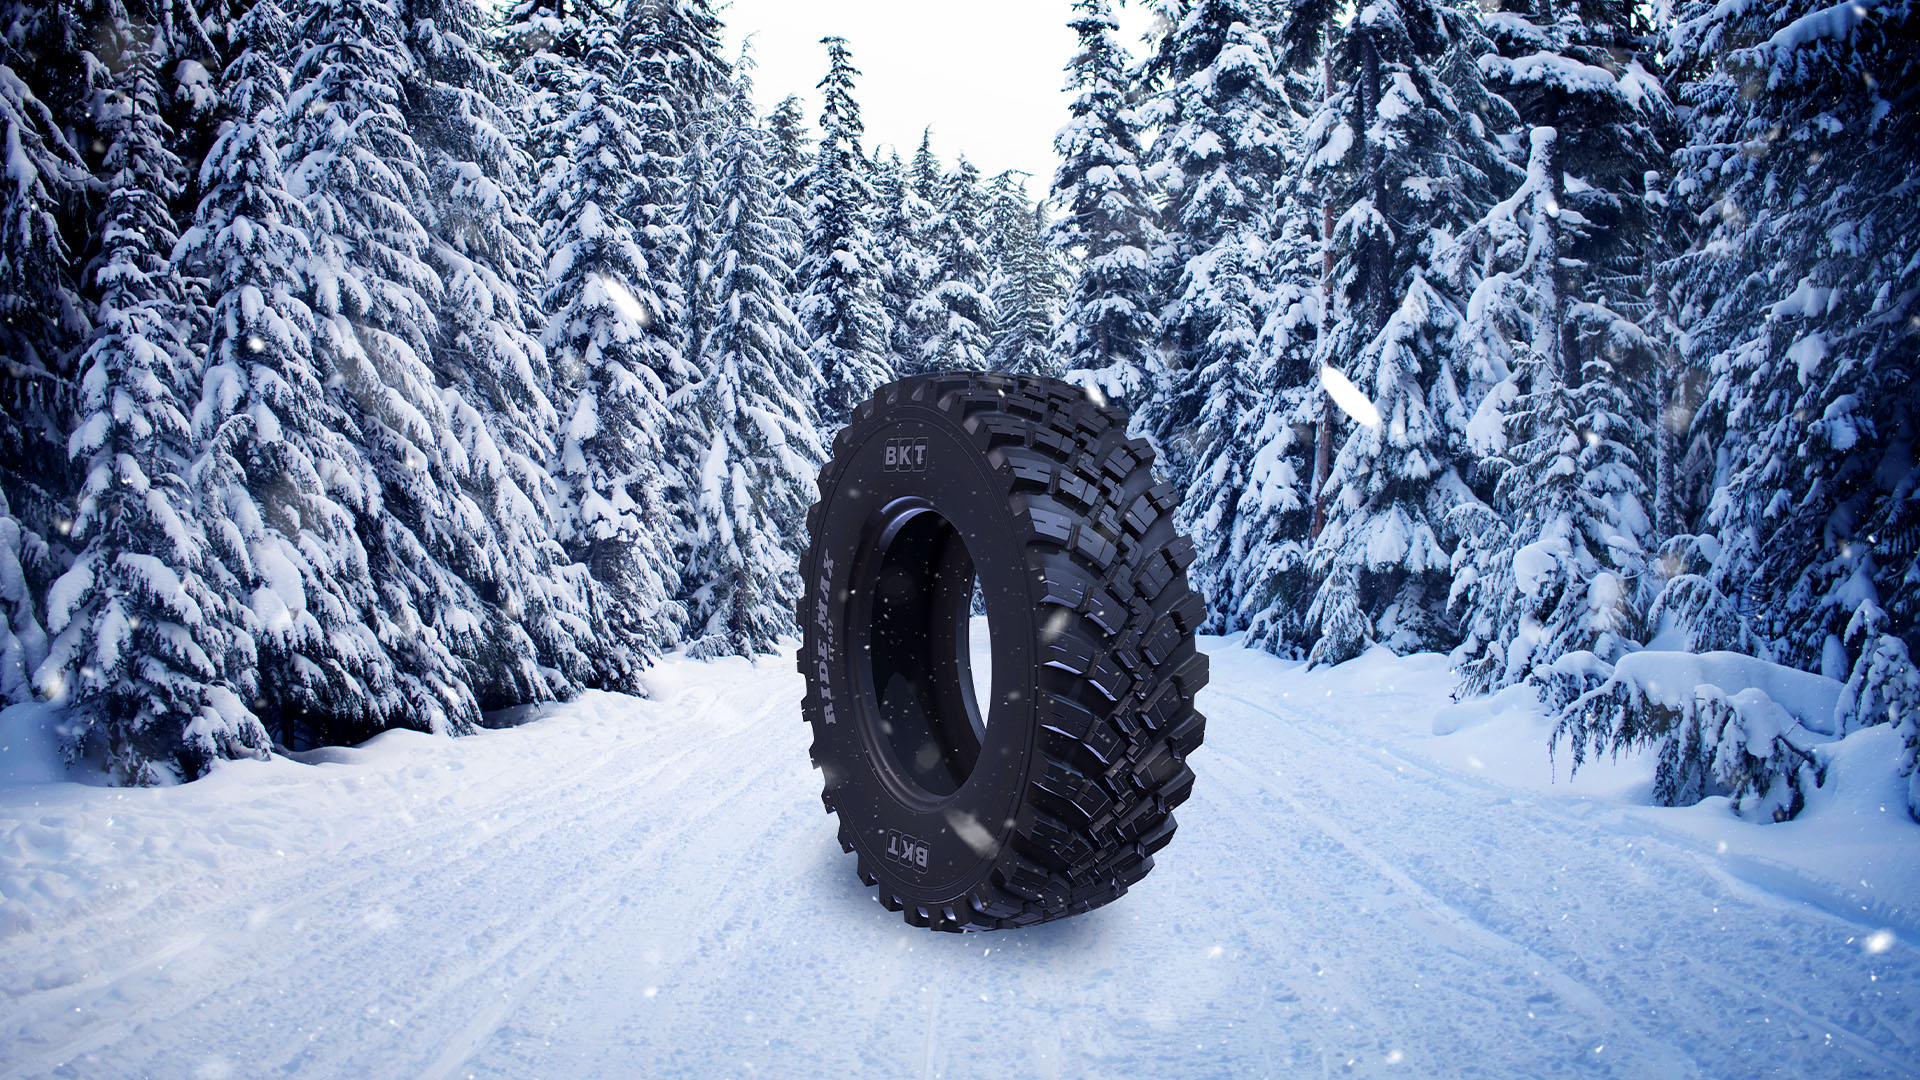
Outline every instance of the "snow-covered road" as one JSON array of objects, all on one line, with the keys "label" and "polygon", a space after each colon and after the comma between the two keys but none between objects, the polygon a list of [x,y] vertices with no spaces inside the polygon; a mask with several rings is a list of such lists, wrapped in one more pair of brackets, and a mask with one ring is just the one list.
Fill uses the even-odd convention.
[{"label": "snow-covered road", "polygon": [[[669,661],[647,676],[651,701],[596,694],[524,726],[453,742],[395,733],[315,767],[281,760],[228,767],[184,789],[117,791],[63,784],[0,786],[0,1073],[22,1076],[659,1077],[1371,1076],[1912,1077],[1920,1060],[1920,961],[1907,885],[1920,878],[1920,826],[1874,824],[1859,862],[1886,880],[1849,890],[1719,847],[1698,824],[1724,807],[1664,812],[1632,804],[1632,765],[1551,787],[1483,758],[1507,743],[1426,735],[1447,683],[1440,658],[1379,658],[1313,674],[1213,639],[1208,741],[1191,762],[1200,780],[1158,868],[1123,901],[1089,915],[1021,932],[949,937],[908,928],[859,885],[820,806],[790,653],[758,663]],[[1729,822],[1736,841],[1762,827]]]}]

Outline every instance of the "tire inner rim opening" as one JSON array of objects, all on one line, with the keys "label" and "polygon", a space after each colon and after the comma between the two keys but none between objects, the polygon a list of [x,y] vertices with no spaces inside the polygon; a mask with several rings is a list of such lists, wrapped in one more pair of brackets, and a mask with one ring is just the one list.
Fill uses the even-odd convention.
[{"label": "tire inner rim opening", "polygon": [[888,506],[877,541],[865,641],[868,664],[864,717],[880,771],[912,803],[938,800],[956,793],[975,769],[985,735],[990,683],[990,648],[983,650],[984,672],[974,672],[970,617],[979,604],[974,562],[960,534],[944,516],[916,498]]}]

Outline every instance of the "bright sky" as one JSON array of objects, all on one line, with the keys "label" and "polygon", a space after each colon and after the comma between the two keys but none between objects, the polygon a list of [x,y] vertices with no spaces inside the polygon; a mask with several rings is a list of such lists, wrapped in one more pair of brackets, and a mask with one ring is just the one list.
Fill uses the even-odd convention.
[{"label": "bright sky", "polygon": [[[987,177],[1008,168],[1030,172],[1029,195],[1045,194],[1056,166],[1052,138],[1070,117],[1065,71],[1078,42],[1069,27],[1071,0],[973,0],[964,4],[926,0],[733,0],[725,6],[714,4],[726,25],[729,56],[736,54],[743,39],[752,34],[757,98],[765,113],[790,93],[804,97],[809,127],[817,127],[820,99],[815,87],[828,68],[823,36],[844,36],[860,75],[855,91],[866,130],[863,149],[892,144],[908,159],[917,147],[924,127],[932,125],[934,150],[949,166],[962,151]],[[1136,57],[1153,16],[1142,0],[1117,10],[1121,43]]]}]

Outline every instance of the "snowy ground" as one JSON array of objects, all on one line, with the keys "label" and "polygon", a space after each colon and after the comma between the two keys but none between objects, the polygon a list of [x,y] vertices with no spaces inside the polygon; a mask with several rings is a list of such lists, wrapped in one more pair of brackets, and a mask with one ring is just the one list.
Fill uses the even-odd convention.
[{"label": "snowy ground", "polygon": [[907,928],[858,884],[818,800],[790,653],[758,663],[668,661],[647,678],[651,701],[597,694],[520,727],[451,742],[394,732],[356,749],[224,768],[186,788],[134,791],[34,782],[21,714],[0,725],[15,783],[0,786],[0,1073],[16,1076],[823,1077],[1411,1076],[1911,1077],[1920,1058],[1920,836],[1892,790],[1891,746],[1851,739],[1836,767],[1850,784],[1784,827],[1737,822],[1719,800],[1681,811],[1643,806],[1650,768],[1636,761],[1550,778],[1541,720],[1520,700],[1447,708],[1444,660],[1375,656],[1316,673],[1210,638],[1209,732],[1178,836],[1134,893],[1101,912],[1023,932],[946,937]]}]

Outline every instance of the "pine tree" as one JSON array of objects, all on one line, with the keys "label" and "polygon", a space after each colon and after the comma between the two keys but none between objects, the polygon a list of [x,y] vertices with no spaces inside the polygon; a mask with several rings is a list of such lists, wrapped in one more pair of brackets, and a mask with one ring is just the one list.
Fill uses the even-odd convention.
[{"label": "pine tree", "polygon": [[[1572,651],[1588,651],[1609,663],[1638,646],[1643,608],[1634,586],[1644,571],[1649,522],[1640,460],[1632,447],[1646,444],[1644,427],[1635,423],[1611,361],[1602,353],[1581,364],[1577,382],[1564,351],[1580,342],[1568,329],[1567,270],[1581,267],[1580,260],[1565,254],[1567,233],[1587,224],[1579,212],[1559,202],[1564,185],[1556,128],[1534,127],[1527,177],[1520,189],[1464,235],[1461,250],[1486,249],[1476,269],[1484,276],[1468,306],[1462,339],[1505,379],[1488,398],[1474,424],[1488,468],[1497,474],[1493,512],[1474,502],[1461,508],[1463,543],[1454,556],[1453,598],[1465,611],[1465,639],[1454,655],[1465,693],[1477,693],[1517,682]],[[1513,338],[1526,343],[1516,356],[1501,355]],[[1621,319],[1614,332],[1636,335],[1637,328]]]},{"label": "pine tree", "polygon": [[[1672,265],[1690,362],[1708,371],[1708,385],[1694,431],[1715,441],[1722,478],[1707,512],[1720,544],[1712,581],[1749,611],[1754,628],[1789,663],[1849,681],[1849,703],[1899,699],[1893,688],[1912,678],[1900,661],[1920,643],[1920,562],[1915,491],[1920,479],[1911,454],[1920,407],[1914,358],[1920,355],[1920,274],[1907,239],[1920,230],[1920,203],[1911,197],[1920,169],[1920,126],[1902,98],[1920,78],[1913,43],[1920,19],[1911,0],[1836,6],[1815,3],[1699,5],[1688,10],[1673,33],[1673,53],[1692,132],[1679,161],[1678,194],[1711,225],[1699,248]],[[1848,725],[1894,719],[1885,708],[1843,719]]]},{"label": "pine tree", "polygon": [[545,164],[564,152],[561,129],[586,78],[585,60],[592,35],[588,19],[599,19],[600,8],[590,0],[514,0],[505,13],[495,47],[519,92],[513,111],[530,161]]},{"label": "pine tree", "polygon": [[1313,480],[1318,446],[1317,431],[1329,406],[1318,379],[1314,356],[1324,307],[1322,246],[1310,230],[1315,216],[1298,180],[1298,162],[1288,174],[1276,219],[1281,229],[1267,246],[1259,275],[1265,312],[1247,381],[1254,407],[1243,416],[1234,440],[1244,458],[1246,484],[1235,508],[1225,591],[1236,600],[1234,609],[1222,614],[1225,624],[1247,626],[1245,643],[1281,655],[1303,655],[1312,643],[1304,628],[1305,607],[1299,600],[1315,591],[1308,555],[1312,539]]},{"label": "pine tree", "polygon": [[39,69],[44,56],[35,24],[51,13],[16,6],[5,11],[7,32],[0,35],[0,149],[7,161],[7,179],[0,190],[0,354],[0,701],[11,704],[31,698],[30,674],[46,656],[42,601],[47,584],[60,568],[56,545],[63,545],[62,525],[71,528],[65,446],[74,407],[66,358],[87,334],[89,319],[74,282],[72,260],[60,219],[61,209],[79,203],[89,177],[53,110],[22,77]]},{"label": "pine tree", "polygon": [[394,663],[406,709],[384,721],[451,733],[470,730],[480,718],[462,658],[479,655],[481,625],[471,613],[481,605],[459,570],[483,564],[484,546],[470,526],[485,516],[460,487],[457,456],[441,436],[453,426],[431,365],[433,321],[444,287],[429,258],[430,236],[414,210],[429,181],[426,164],[404,112],[406,96],[419,73],[403,38],[404,22],[394,0],[307,0],[299,39],[305,46],[290,91],[289,189],[305,204],[311,219],[313,307],[335,397],[351,421],[353,436],[379,486],[360,529],[377,595],[373,627]]},{"label": "pine tree", "polygon": [[1640,327],[1647,317],[1647,265],[1626,238],[1644,236],[1648,223],[1643,178],[1657,163],[1664,94],[1642,67],[1614,59],[1629,45],[1623,5],[1595,3],[1582,8],[1543,6],[1533,20],[1511,12],[1490,24],[1500,52],[1480,64],[1533,126],[1527,179],[1443,256],[1457,291],[1469,295],[1462,344],[1474,379],[1494,385],[1469,430],[1484,469],[1495,476],[1496,515],[1472,504],[1462,512],[1463,543],[1455,558],[1454,597],[1463,607],[1466,639],[1454,655],[1467,693],[1509,685],[1574,650],[1591,651],[1609,662],[1636,645],[1647,598],[1641,589],[1652,525],[1645,503],[1645,463],[1633,448],[1652,444],[1645,403],[1632,400],[1633,372],[1650,371],[1656,349]]},{"label": "pine tree", "polygon": [[555,137],[566,153],[549,161],[534,212],[550,254],[545,305],[551,314],[542,338],[568,396],[559,433],[560,539],[573,559],[589,567],[595,586],[590,597],[589,684],[609,689],[630,685],[631,674],[679,637],[683,613],[673,598],[678,589],[665,500],[669,474],[665,454],[671,422],[661,371],[673,371],[681,361],[672,340],[661,332],[667,303],[631,225],[622,214],[643,150],[641,123],[610,73],[619,71],[617,44],[611,26],[594,26],[581,87]]},{"label": "pine tree", "polygon": [[1650,286],[1639,250],[1651,227],[1645,188],[1647,173],[1664,167],[1659,129],[1671,108],[1661,87],[1633,56],[1632,5],[1621,0],[1537,0],[1531,17],[1508,11],[1488,22],[1490,41],[1499,50],[1480,61],[1490,87],[1515,106],[1524,125],[1553,131],[1543,175],[1553,213],[1539,224],[1552,233],[1561,264],[1553,271],[1554,307],[1545,313],[1559,338],[1553,347],[1562,385],[1577,388],[1584,380],[1584,359],[1596,354],[1630,372],[1648,369],[1652,350],[1638,326]]},{"label": "pine tree", "polygon": [[1248,380],[1254,407],[1244,414],[1234,440],[1245,460],[1246,487],[1235,505],[1223,591],[1235,604],[1221,615],[1227,625],[1247,625],[1246,644],[1286,656],[1304,655],[1314,642],[1306,626],[1307,602],[1319,584],[1309,559],[1310,545],[1320,526],[1318,493],[1332,465],[1334,406],[1319,382],[1317,349],[1325,324],[1332,225],[1319,184],[1305,180],[1299,146],[1307,118],[1318,113],[1333,79],[1325,40],[1339,13],[1325,0],[1299,0],[1282,9],[1267,33],[1275,77],[1287,88],[1290,108],[1284,113],[1283,173],[1273,180],[1270,215],[1275,224],[1257,272],[1264,311]]},{"label": "pine tree", "polygon": [[767,118],[767,129],[771,140],[768,161],[769,175],[776,187],[789,198],[801,202],[805,193],[796,187],[809,168],[813,158],[801,97],[788,94]]},{"label": "pine tree", "polygon": [[1070,26],[1079,35],[1079,48],[1070,65],[1069,89],[1079,91],[1071,109],[1073,118],[1054,140],[1062,163],[1053,180],[1053,202],[1061,211],[1050,232],[1050,241],[1075,261],[1077,273],[1056,333],[1061,362],[1082,383],[1098,388],[1103,395],[1140,405],[1149,386],[1149,367],[1158,334],[1148,256],[1159,244],[1152,193],[1141,167],[1139,122],[1129,104],[1128,57],[1114,39],[1117,28],[1107,0],[1076,0]]},{"label": "pine tree", "polygon": [[[921,331],[911,316],[912,307],[929,288],[936,266],[926,247],[926,229],[934,210],[918,193],[917,187],[896,153],[872,163],[872,183],[877,211],[874,232],[874,251],[880,262],[879,283],[881,303],[890,332],[888,365],[891,371],[910,370],[918,354]],[[929,133],[923,133],[922,153],[930,157]]]},{"label": "pine tree", "polygon": [[[174,183],[183,196],[191,195],[193,178],[208,154],[223,116],[214,73],[220,70],[223,54],[214,32],[224,32],[225,19],[207,18],[192,0],[136,0],[128,6],[140,22],[151,26],[151,46],[159,89],[161,117],[174,133],[174,151],[180,165]],[[188,296],[197,317],[204,317],[204,307],[199,294],[202,282],[188,281]],[[185,221],[193,211],[190,201],[175,201],[175,221]]]},{"label": "pine tree", "polygon": [[228,115],[206,160],[194,224],[181,241],[182,264],[206,280],[211,313],[205,332],[206,371],[192,418],[197,454],[191,473],[222,593],[245,598],[256,655],[254,710],[277,740],[288,745],[367,736],[408,707],[397,695],[392,659],[371,629],[377,598],[356,526],[371,513],[375,485],[348,433],[348,417],[324,391],[325,372],[315,351],[316,323],[308,304],[310,255],[305,208],[286,190],[275,136],[284,128],[286,75],[277,60],[287,52],[290,30],[276,0],[257,0],[229,32],[231,56],[218,88]]},{"label": "pine tree", "polygon": [[1262,319],[1261,273],[1278,175],[1288,154],[1290,115],[1284,81],[1275,64],[1267,33],[1275,20],[1272,5],[1261,0],[1197,0],[1168,8],[1170,28],[1149,68],[1159,87],[1151,116],[1161,129],[1153,150],[1154,168],[1167,187],[1162,244],[1154,254],[1159,290],[1167,299],[1160,321],[1171,352],[1144,422],[1166,455],[1167,469],[1188,492],[1181,511],[1182,525],[1198,538],[1196,563],[1189,573],[1207,602],[1213,629],[1238,628],[1239,597],[1234,594],[1236,516],[1251,462],[1238,437],[1259,405],[1253,397],[1253,350]]},{"label": "pine tree", "polygon": [[915,354],[909,358],[915,372],[985,370],[996,316],[987,294],[988,261],[983,247],[985,198],[979,184],[978,170],[962,156],[940,186],[939,199],[927,224],[925,242],[931,272],[926,290],[909,308],[908,317],[915,330]]},{"label": "pine tree", "polygon": [[[719,54],[720,24],[704,0],[640,0],[626,6],[617,49],[625,61],[620,76],[621,95],[635,112],[638,152],[620,208],[646,258],[649,283],[657,298],[651,332],[670,347],[651,353],[658,379],[670,395],[702,375],[704,369],[694,360],[705,332],[691,303],[700,270],[691,259],[703,239],[691,234],[707,227],[704,218],[712,196],[702,175],[713,137],[711,120],[730,73]],[[669,490],[680,491],[687,462],[673,462],[668,473]]]},{"label": "pine tree", "polygon": [[555,483],[546,468],[559,419],[551,400],[553,376],[534,330],[544,321],[537,305],[540,250],[528,206],[527,162],[505,107],[511,87],[476,44],[479,12],[468,0],[413,0],[408,39],[419,68],[408,109],[420,134],[430,182],[419,206],[435,237],[427,255],[445,286],[436,303],[433,361],[452,428],[447,434],[461,447],[456,471],[476,517],[458,525],[473,539],[479,558],[459,570],[478,598],[486,625],[474,653],[465,656],[468,683],[483,709],[567,696],[585,674],[583,637],[587,632],[584,569],[571,566],[554,536]]},{"label": "pine tree", "polygon": [[[536,229],[536,247],[544,256],[553,249],[570,197],[559,190],[573,175],[572,144],[579,127],[582,94],[594,101],[621,77],[622,51],[609,46],[615,32],[607,9],[591,0],[516,0],[506,14],[498,45],[518,91],[515,113],[537,192],[531,213]],[[536,274],[536,280],[521,287],[521,298],[534,309],[527,325],[543,327],[539,342],[549,367],[551,426],[538,434],[549,454],[533,463],[544,466],[555,486],[543,494],[564,567],[558,572],[574,586],[577,619],[559,619],[557,630],[574,635],[576,657],[568,672],[576,681],[592,685],[609,685],[640,662],[631,652],[637,639],[618,638],[613,626],[617,602],[590,570],[589,546],[577,530],[575,487],[583,473],[568,473],[560,452],[566,437],[559,418],[572,415],[580,400],[581,356],[556,346],[555,325],[544,314],[553,296],[547,274]],[[617,211],[622,191],[615,182],[597,195],[601,214]],[[598,101],[587,122],[600,114]],[[622,124],[631,124],[631,115],[620,115]]]},{"label": "pine tree", "polygon": [[686,391],[683,411],[692,421],[699,486],[689,509],[694,520],[692,553],[684,569],[692,638],[690,656],[749,655],[774,651],[776,638],[794,631],[793,613],[799,597],[798,554],[804,543],[804,515],[823,456],[816,434],[802,330],[787,304],[797,239],[792,222],[781,213],[781,196],[767,172],[768,136],[754,124],[748,83],[742,75],[715,157],[716,231],[709,258],[715,320],[702,351],[713,362],[709,373]]},{"label": "pine tree", "polygon": [[[1449,646],[1454,633],[1447,614],[1451,556],[1447,519],[1457,506],[1477,499],[1461,472],[1469,403],[1485,388],[1473,386],[1455,348],[1463,299],[1447,292],[1432,263],[1438,247],[1478,218],[1511,176],[1494,137],[1514,126],[1511,112],[1482,86],[1477,61],[1490,49],[1468,12],[1428,0],[1375,0],[1339,29],[1330,58],[1331,88],[1306,128],[1306,182],[1317,185],[1330,211],[1328,309],[1316,361],[1356,385],[1379,420],[1353,424],[1316,495],[1326,500],[1327,516],[1310,558],[1323,580],[1304,621],[1316,660],[1338,663],[1377,641],[1401,651]],[[1332,618],[1334,610],[1356,605],[1364,619]],[[1350,581],[1356,596],[1334,596],[1342,581]]]},{"label": "pine tree", "polygon": [[207,584],[208,547],[185,479],[190,431],[179,399],[199,367],[181,334],[185,300],[167,261],[175,240],[169,206],[179,169],[160,110],[153,52],[136,27],[120,24],[131,39],[116,44],[120,68],[100,126],[111,136],[100,177],[109,193],[98,229],[102,248],[88,275],[99,296],[93,339],[81,360],[81,420],[68,443],[84,474],[72,535],[83,549],[49,592],[49,629],[56,635],[33,680],[45,698],[66,704],[70,757],[97,748],[115,782],[144,784],[198,777],[218,758],[265,757],[268,736],[246,704],[253,660],[251,643],[228,601]]},{"label": "pine tree", "polygon": [[799,277],[803,290],[797,313],[807,334],[812,371],[817,372],[815,403],[824,433],[834,431],[847,421],[853,407],[893,375],[888,359],[888,329],[879,291],[880,262],[873,248],[869,217],[874,195],[862,172],[866,163],[859,143],[863,130],[858,104],[853,97],[853,78],[857,75],[844,39],[827,37],[830,69],[819,85],[825,97],[818,150],[805,186],[811,198],[810,221]]},{"label": "pine tree", "polygon": [[1012,174],[1001,174],[988,189],[987,233],[992,264],[988,295],[996,317],[988,363],[992,370],[1059,377],[1065,371],[1054,349],[1055,326],[1066,295],[1066,273],[1058,255],[1046,242],[1047,212],[1045,205],[1027,202],[1024,190]]},{"label": "pine tree", "polygon": [[[1314,160],[1301,153],[1290,173],[1289,193],[1295,206],[1286,219],[1295,229],[1295,235],[1309,234],[1317,266],[1292,262],[1293,252],[1284,244],[1271,253],[1286,266],[1276,266],[1275,282],[1294,295],[1278,300],[1269,316],[1273,344],[1290,353],[1302,349],[1307,322],[1313,326],[1313,351],[1328,330],[1327,315],[1337,265],[1330,240],[1336,225],[1335,193],[1307,173],[1316,171]],[[1294,0],[1272,36],[1300,111],[1294,125],[1304,146],[1317,130],[1323,134],[1338,115],[1326,105],[1342,88],[1335,72],[1334,40],[1340,18],[1340,0]],[[1311,399],[1313,438],[1312,459],[1305,472],[1310,510],[1307,537],[1308,543],[1323,530],[1330,493],[1327,485],[1340,423],[1339,411],[1323,386],[1315,385],[1305,395]],[[1302,608],[1269,606],[1274,627],[1284,627],[1306,646]],[[1318,385],[1319,356],[1290,359],[1279,367]]]},{"label": "pine tree", "polygon": [[45,659],[49,642],[40,620],[39,593],[29,572],[39,548],[44,549],[44,542],[25,530],[13,515],[4,487],[0,487],[0,708],[34,700],[31,675]]},{"label": "pine tree", "polygon": [[732,74],[721,52],[722,25],[707,0],[634,0],[626,6],[621,31],[621,49],[627,63],[626,80],[629,89],[642,88],[657,92],[658,102],[635,102],[642,110],[661,106],[661,124],[648,127],[648,137],[660,140],[648,149],[672,161],[683,155],[686,146],[680,141],[693,125],[712,116],[729,102]]},{"label": "pine tree", "polygon": [[[708,234],[714,205],[709,157],[718,134],[714,116],[730,73],[719,53],[719,24],[705,0],[642,0],[624,7],[617,52],[625,60],[619,79],[623,98],[635,111],[640,146],[621,209],[645,258],[655,317],[648,329],[664,346],[647,354],[655,366],[654,373],[670,399],[704,375],[709,367],[699,355],[708,329],[707,312],[700,303],[707,268],[700,254],[711,245]],[[662,434],[668,457],[664,463],[662,496],[669,506],[687,505],[698,486],[697,463],[681,453],[689,441],[670,432]],[[668,541],[677,558],[685,558],[691,538],[679,520],[670,520]]]}]

